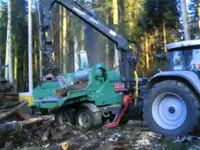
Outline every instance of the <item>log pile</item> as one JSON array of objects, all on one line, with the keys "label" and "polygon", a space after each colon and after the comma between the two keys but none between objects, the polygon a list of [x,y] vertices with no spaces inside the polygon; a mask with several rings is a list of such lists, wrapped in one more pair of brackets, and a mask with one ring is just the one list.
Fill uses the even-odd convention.
[{"label": "log pile", "polygon": [[9,118],[9,120],[13,117],[8,117],[14,113],[20,108],[28,104],[26,103],[28,102],[20,102],[19,99],[18,93],[0,93],[0,122],[1,124],[3,120]]},{"label": "log pile", "polygon": [[20,102],[19,101],[18,93],[0,93],[0,113],[1,113],[5,112],[11,108],[15,107],[15,106],[19,105]]},{"label": "log pile", "polygon": [[12,108],[15,107],[21,103],[17,100],[19,100],[18,93],[12,93],[13,85],[12,87],[12,83],[11,85],[7,80],[3,79],[0,76],[0,116],[3,112],[4,113],[8,111]]},{"label": "log pile", "polygon": [[97,127],[90,131],[82,130],[72,125],[68,124],[61,126],[56,125],[53,119],[47,119],[49,120],[41,121],[36,123],[32,123],[29,125],[25,125],[20,132],[16,132],[9,136],[4,136],[4,144],[2,144],[2,148],[9,145],[9,149],[17,149],[22,150],[32,149],[37,150],[35,149],[56,150],[119,150],[142,149],[148,149],[159,150],[163,148],[163,146],[158,144],[161,137],[157,134],[147,131],[148,130],[143,131],[132,124],[127,125],[123,127],[119,127],[106,132],[100,128]]},{"label": "log pile", "polygon": [[6,118],[14,113],[22,107],[28,104],[28,102],[26,101],[22,101],[24,102],[19,102],[16,106],[11,108],[3,109],[1,109],[6,111],[4,112],[1,111],[0,116],[0,121],[4,120]]}]

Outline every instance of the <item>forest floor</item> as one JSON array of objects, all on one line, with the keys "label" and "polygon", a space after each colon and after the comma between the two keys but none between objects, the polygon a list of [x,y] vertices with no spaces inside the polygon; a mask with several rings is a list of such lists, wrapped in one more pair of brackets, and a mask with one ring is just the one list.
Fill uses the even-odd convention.
[{"label": "forest floor", "polygon": [[129,121],[126,125],[107,130],[103,129],[103,126],[96,127],[95,129],[88,131],[81,130],[80,128],[67,124],[64,126],[60,126],[56,125],[54,119],[50,119],[44,121],[28,125],[19,130],[7,133],[0,134],[0,141],[2,150],[10,150],[14,149],[23,150],[82,150],[131,150],[136,149],[169,150],[173,149],[180,150],[189,149],[191,150],[200,149],[200,138],[196,136],[190,136],[179,138],[166,138],[161,135],[151,132],[147,128],[142,125],[140,121]]}]

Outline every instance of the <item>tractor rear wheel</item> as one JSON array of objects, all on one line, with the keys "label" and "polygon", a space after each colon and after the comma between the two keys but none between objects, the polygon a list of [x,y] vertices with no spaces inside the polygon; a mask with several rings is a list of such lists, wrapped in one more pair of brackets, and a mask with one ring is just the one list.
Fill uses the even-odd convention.
[{"label": "tractor rear wheel", "polygon": [[73,125],[75,125],[75,117],[73,109],[69,108],[64,108],[66,107],[62,108],[59,110],[58,111],[55,116],[55,118],[56,122],[60,125],[65,125],[63,124],[69,123]]},{"label": "tractor rear wheel", "polygon": [[167,136],[179,136],[187,133],[192,131],[197,124],[199,115],[199,104],[198,100],[196,96],[188,86],[187,86],[181,82],[179,82],[172,80],[168,80],[155,84],[153,88],[151,88],[144,102],[143,112],[143,116],[145,121],[150,129],[155,132],[163,134]]}]

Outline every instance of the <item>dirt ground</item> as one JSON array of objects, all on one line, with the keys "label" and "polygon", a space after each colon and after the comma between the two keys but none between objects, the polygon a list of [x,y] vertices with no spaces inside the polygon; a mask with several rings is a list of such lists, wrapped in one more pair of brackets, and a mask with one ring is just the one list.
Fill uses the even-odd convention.
[{"label": "dirt ground", "polygon": [[103,125],[95,128],[93,130],[87,131],[82,130],[77,127],[72,126],[68,124],[64,126],[59,126],[52,120],[48,120],[26,126],[19,131],[12,132],[6,133],[0,135],[0,146],[2,150],[11,150],[15,149],[22,150],[81,150],[136,150],[134,149],[143,150],[150,150],[148,149],[157,150],[169,150],[173,149],[180,150],[189,149],[191,150],[200,149],[200,138],[196,136],[190,136],[179,138],[166,138],[161,135],[150,132],[146,127],[142,126],[141,122],[129,121],[126,125],[107,130],[103,129]]}]

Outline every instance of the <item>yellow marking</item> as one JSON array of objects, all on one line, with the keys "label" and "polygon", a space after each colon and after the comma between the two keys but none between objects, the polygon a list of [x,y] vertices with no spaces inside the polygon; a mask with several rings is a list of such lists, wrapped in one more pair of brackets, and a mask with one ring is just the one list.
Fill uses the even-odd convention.
[{"label": "yellow marking", "polygon": [[135,88],[136,88],[135,91],[135,104],[137,104],[137,100],[138,92],[138,75],[136,71],[134,71],[135,81],[136,79]]},{"label": "yellow marking", "polygon": [[28,105],[31,106],[29,105],[33,105],[33,98],[34,100],[33,96],[19,96],[20,101],[26,101],[24,100],[28,101]]}]

